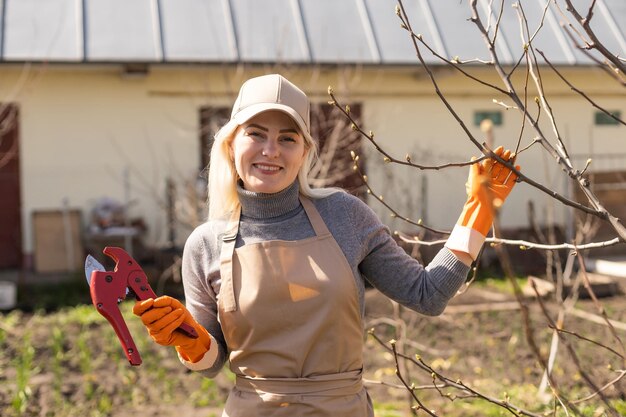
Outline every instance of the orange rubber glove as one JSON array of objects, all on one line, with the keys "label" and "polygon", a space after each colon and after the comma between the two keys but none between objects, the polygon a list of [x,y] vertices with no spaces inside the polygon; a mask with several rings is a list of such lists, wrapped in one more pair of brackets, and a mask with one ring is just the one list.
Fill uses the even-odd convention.
[{"label": "orange rubber glove", "polygon": [[[189,362],[198,362],[211,347],[211,338],[207,330],[194,319],[191,314],[179,300],[168,296],[162,296],[155,299],[150,298],[142,301],[137,301],[133,309],[133,313],[140,317],[143,323],[147,328],[150,335],[156,343],[166,346],[174,346],[181,356]],[[198,334],[198,339],[193,339],[175,330],[184,322],[194,327]]]},{"label": "orange rubber glove", "polygon": [[[456,224],[474,229],[484,236],[488,234],[493,222],[495,210],[501,206],[511,191],[518,176],[508,168],[491,157],[480,162],[471,165],[466,188],[468,198]],[[505,151],[501,145],[493,152],[504,160],[514,163],[515,157],[509,150]],[[515,166],[518,171],[521,167]]]}]

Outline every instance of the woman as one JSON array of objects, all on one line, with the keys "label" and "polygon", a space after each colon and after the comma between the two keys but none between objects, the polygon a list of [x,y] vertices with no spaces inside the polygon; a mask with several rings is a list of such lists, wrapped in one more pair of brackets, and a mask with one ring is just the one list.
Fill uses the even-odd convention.
[{"label": "woman", "polygon": [[[183,254],[183,279],[187,306],[168,296],[138,302],[134,309],[158,344],[176,346],[182,364],[211,378],[218,373],[227,359],[237,380],[228,398],[223,416],[373,416],[371,401],[362,383],[364,280],[403,305],[426,315],[439,315],[464,280],[492,224],[494,199],[504,201],[517,179],[509,169],[491,159],[472,164],[468,185],[468,200],[448,242],[425,269],[401,249],[371,209],[355,197],[336,189],[311,189],[306,178],[317,151],[317,144],[310,136],[309,101],[305,94],[282,76],[275,74],[252,78],[242,85],[229,122],[217,133],[212,149],[209,176],[209,220],[190,235]],[[201,336],[193,340],[174,330],[184,321],[194,327]],[[509,151],[496,150],[504,160],[513,160]]]}]

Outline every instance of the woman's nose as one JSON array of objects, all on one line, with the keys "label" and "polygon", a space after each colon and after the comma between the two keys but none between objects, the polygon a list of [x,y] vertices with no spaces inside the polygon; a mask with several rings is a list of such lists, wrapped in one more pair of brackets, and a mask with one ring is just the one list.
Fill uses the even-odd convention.
[{"label": "woman's nose", "polygon": [[270,139],[264,143],[263,152],[262,150],[263,155],[270,158],[274,158],[278,156],[279,154],[279,147],[277,141]]}]

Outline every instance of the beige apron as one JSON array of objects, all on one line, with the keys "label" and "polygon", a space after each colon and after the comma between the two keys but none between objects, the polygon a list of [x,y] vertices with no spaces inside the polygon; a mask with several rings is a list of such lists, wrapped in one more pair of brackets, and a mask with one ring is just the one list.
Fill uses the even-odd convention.
[{"label": "beige apron", "polygon": [[227,400],[222,417],[338,416],[373,417],[372,404],[361,380],[363,332],[356,284],[348,262],[311,201],[301,196],[301,202],[317,235],[300,241],[266,241],[235,248],[240,210],[231,218],[223,244],[221,256],[221,286],[218,302],[219,318],[229,351],[230,368],[236,374],[236,383]]}]

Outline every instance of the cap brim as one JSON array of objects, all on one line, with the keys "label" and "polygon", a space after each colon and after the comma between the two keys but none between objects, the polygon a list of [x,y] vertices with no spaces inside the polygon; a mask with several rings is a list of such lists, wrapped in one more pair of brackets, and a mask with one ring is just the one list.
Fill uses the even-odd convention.
[{"label": "cap brim", "polygon": [[239,111],[233,118],[241,126],[255,116],[263,112],[273,110],[280,111],[290,116],[296,123],[301,133],[311,142],[312,138],[307,128],[305,123],[297,112],[291,107],[277,103],[261,103],[249,106]]}]

